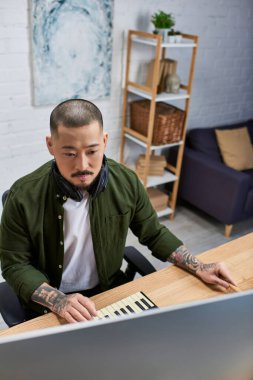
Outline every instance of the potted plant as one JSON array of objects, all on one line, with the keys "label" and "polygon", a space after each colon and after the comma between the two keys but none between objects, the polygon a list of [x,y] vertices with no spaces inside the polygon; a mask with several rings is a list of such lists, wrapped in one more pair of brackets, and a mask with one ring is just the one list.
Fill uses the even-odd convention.
[{"label": "potted plant", "polygon": [[155,28],[155,32],[162,35],[163,41],[164,42],[168,41],[167,40],[167,36],[170,29],[175,25],[175,21],[173,16],[171,15],[173,14],[162,12],[164,11],[159,10],[158,12],[154,13],[151,17],[151,22],[154,24]]}]

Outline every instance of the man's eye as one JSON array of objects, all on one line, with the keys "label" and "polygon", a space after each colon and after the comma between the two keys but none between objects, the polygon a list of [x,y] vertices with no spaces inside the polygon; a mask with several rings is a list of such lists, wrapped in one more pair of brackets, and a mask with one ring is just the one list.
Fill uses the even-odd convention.
[{"label": "man's eye", "polygon": [[77,154],[73,153],[67,152],[69,153],[65,153],[63,154],[67,157],[75,157],[76,155]]},{"label": "man's eye", "polygon": [[96,150],[91,150],[93,151],[89,151],[88,154],[88,155],[92,155],[96,153],[98,151]]}]

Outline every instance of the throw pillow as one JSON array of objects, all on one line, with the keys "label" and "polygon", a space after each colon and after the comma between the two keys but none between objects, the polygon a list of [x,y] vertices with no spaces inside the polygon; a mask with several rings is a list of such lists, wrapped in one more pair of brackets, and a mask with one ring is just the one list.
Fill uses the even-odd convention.
[{"label": "throw pillow", "polygon": [[228,166],[236,170],[244,170],[253,168],[253,149],[247,127],[235,129],[226,129],[222,130],[216,129],[215,132],[218,144],[224,163]]}]

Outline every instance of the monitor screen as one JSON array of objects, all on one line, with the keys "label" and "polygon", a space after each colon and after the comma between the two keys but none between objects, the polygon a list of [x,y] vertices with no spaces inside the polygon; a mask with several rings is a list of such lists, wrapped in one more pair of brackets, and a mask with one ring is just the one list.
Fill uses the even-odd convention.
[{"label": "monitor screen", "polygon": [[248,291],[218,297],[203,301],[186,304],[168,308],[154,309],[137,315],[118,317],[112,320],[107,319],[98,321],[66,325],[9,336],[0,338],[0,380],[7,380],[59,380],[77,380],[81,379],[108,380],[116,379],[125,380],[238,380],[253,380],[253,291]]}]

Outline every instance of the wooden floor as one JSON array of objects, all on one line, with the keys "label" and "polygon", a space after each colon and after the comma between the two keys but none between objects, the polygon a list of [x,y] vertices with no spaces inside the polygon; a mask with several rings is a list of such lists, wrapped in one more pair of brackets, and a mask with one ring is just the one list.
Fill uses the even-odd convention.
[{"label": "wooden floor", "polygon": [[[248,233],[253,232],[253,218],[244,222],[239,223],[233,227],[231,238],[228,239],[224,237],[224,226],[208,216],[186,205],[179,205],[175,214],[174,220],[170,221],[167,217],[161,218],[160,222],[166,225],[178,238],[182,240],[192,254],[196,255],[210,249],[218,246]],[[143,253],[157,269],[162,269],[170,264],[161,262],[151,256],[147,248],[140,245],[136,237],[130,232],[129,232],[127,240],[127,245],[133,245]],[[7,327],[0,316],[0,329]],[[0,274],[0,281],[2,280]]]}]

